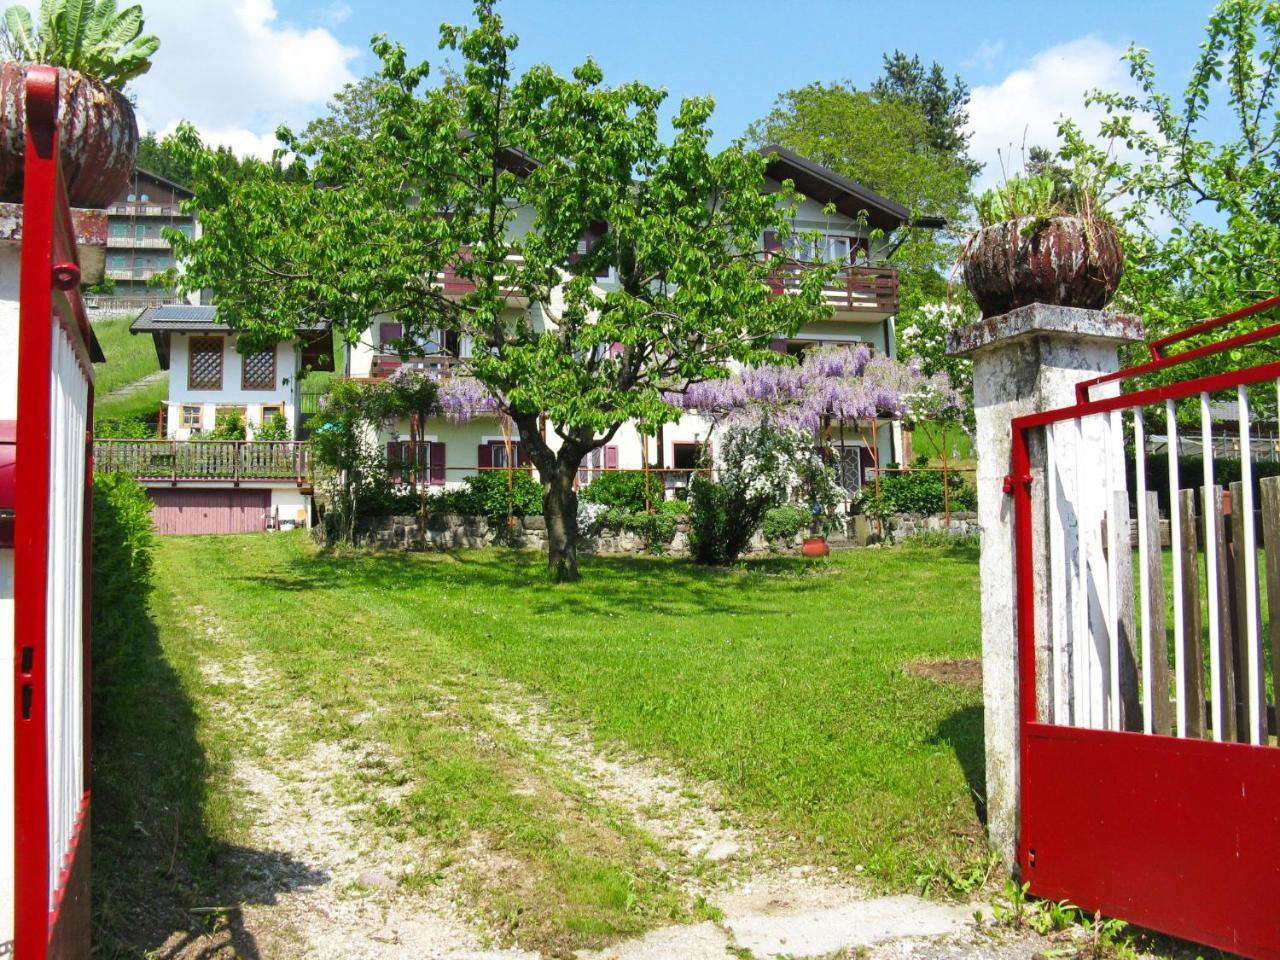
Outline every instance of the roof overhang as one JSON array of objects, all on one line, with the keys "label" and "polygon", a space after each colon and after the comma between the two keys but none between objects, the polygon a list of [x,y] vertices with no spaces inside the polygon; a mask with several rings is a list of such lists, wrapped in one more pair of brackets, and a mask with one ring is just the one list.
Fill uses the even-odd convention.
[{"label": "roof overhang", "polygon": [[[177,334],[217,334],[235,336],[237,332],[218,320],[216,306],[172,304],[145,308],[129,327],[132,334],[151,333],[161,369],[169,370],[172,335]],[[312,369],[333,372],[334,366],[331,331],[327,322],[295,329],[296,338],[302,343],[304,362],[311,362]]]},{"label": "roof overhang", "polygon": [[938,217],[920,217],[912,219],[906,207],[865,187],[858,183],[776,144],[761,147],[759,153],[768,158],[766,176],[775,181],[791,180],[802,195],[824,204],[833,204],[839,212],[853,219],[860,219],[864,212],[869,226],[889,232],[905,225],[933,228],[945,227],[945,219]]}]

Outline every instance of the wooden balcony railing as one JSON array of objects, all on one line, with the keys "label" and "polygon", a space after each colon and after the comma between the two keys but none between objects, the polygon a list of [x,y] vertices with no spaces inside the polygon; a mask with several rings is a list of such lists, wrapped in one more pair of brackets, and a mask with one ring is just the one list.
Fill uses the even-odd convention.
[{"label": "wooden balcony railing", "polygon": [[[896,269],[888,266],[845,266],[824,288],[825,303],[838,313],[894,313],[899,305],[899,283]],[[813,264],[789,263],[776,269],[771,286],[775,296],[798,292],[803,277],[809,271],[816,268]]]},{"label": "wooden balcony railing", "polygon": [[102,472],[124,472],[139,480],[172,482],[230,481],[236,484],[246,481],[289,480],[301,486],[310,482],[310,464],[307,443],[298,441],[127,440],[99,439],[94,442],[95,470]]},{"label": "wooden balcony railing", "polygon": [[399,354],[387,348],[383,348],[379,353],[375,354],[371,362],[370,377],[374,379],[382,379],[402,368],[414,369],[431,376],[439,377],[444,376],[465,365],[465,360],[445,355],[401,358]]}]

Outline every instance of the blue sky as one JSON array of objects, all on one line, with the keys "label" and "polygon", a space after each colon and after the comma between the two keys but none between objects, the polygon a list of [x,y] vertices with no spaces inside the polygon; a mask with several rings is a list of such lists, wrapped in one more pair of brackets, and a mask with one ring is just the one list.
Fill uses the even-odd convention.
[{"label": "blue sky", "polygon": [[[1049,139],[1058,115],[1082,116],[1082,92],[1092,85],[1120,89],[1128,80],[1118,55],[1133,41],[1151,50],[1168,87],[1181,88],[1213,5],[1205,2],[988,2],[948,3],[914,0],[868,4],[814,0],[797,5],[759,0],[650,0],[636,3],[598,0],[508,0],[500,10],[521,41],[520,63],[547,62],[564,71],[589,55],[602,65],[608,80],[638,79],[667,88],[673,97],[710,94],[718,102],[714,126],[721,143],[740,133],[750,121],[767,111],[778,91],[816,81],[847,79],[866,85],[879,73],[881,54],[896,47],[942,64],[973,87],[974,152],[995,174],[996,146]],[[163,132],[186,117],[211,136],[244,151],[265,151],[277,123],[301,123],[322,111],[326,98],[344,81],[373,69],[367,40],[381,31],[403,42],[415,56],[435,59],[439,22],[469,20],[470,4],[456,0],[152,0],[144,3],[150,29],[161,37],[162,48],[152,73],[136,84],[139,112],[146,126]]]}]

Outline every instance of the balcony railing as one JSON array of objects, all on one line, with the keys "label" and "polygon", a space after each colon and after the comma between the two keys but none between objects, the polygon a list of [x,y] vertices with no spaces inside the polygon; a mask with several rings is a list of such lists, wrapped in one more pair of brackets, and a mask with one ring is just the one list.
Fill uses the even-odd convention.
[{"label": "balcony railing", "polygon": [[101,472],[123,472],[139,480],[169,482],[230,481],[237,484],[243,481],[294,481],[300,486],[310,483],[310,463],[307,443],[298,441],[126,440],[99,439],[94,442],[95,469]]},{"label": "balcony railing", "polygon": [[[823,288],[825,304],[839,313],[894,313],[899,306],[899,283],[896,269],[886,266],[845,266]],[[774,295],[794,294],[799,291],[802,280],[806,273],[816,268],[813,264],[789,263],[776,269],[771,285]]]},{"label": "balcony railing", "polygon": [[160,249],[167,250],[171,248],[170,242],[162,237],[110,236],[106,239],[108,248],[133,249]]},{"label": "balcony railing", "polygon": [[108,207],[109,215],[176,217],[189,218],[190,214],[183,214],[179,203],[158,204],[154,203],[124,202],[117,202]]},{"label": "balcony railing", "polygon": [[374,355],[371,363],[370,376],[375,379],[382,379],[403,368],[413,369],[435,377],[444,376],[465,365],[465,360],[446,355],[401,358],[399,354],[385,348]]},{"label": "balcony railing", "polygon": [[114,280],[148,280],[157,275],[165,272],[170,268],[120,268],[107,268],[105,272],[106,276]]},{"label": "balcony railing", "polygon": [[[476,289],[474,280],[460,276],[451,264],[446,270],[436,276],[446,296],[462,296],[472,292]],[[519,298],[522,294],[513,287],[501,290],[505,298],[511,299]],[[516,256],[507,257],[507,262],[514,264],[523,262],[523,258]]]}]

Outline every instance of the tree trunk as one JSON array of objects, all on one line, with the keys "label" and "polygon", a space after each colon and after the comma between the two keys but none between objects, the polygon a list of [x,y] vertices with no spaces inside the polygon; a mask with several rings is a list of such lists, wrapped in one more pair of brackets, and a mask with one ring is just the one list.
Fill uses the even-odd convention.
[{"label": "tree trunk", "polygon": [[565,470],[562,464],[557,463],[555,470],[543,475],[544,497],[544,512],[548,542],[548,570],[552,579],[558,582],[575,581],[579,579],[577,556],[578,531],[577,512],[578,502],[577,493],[573,485],[575,471]]}]

